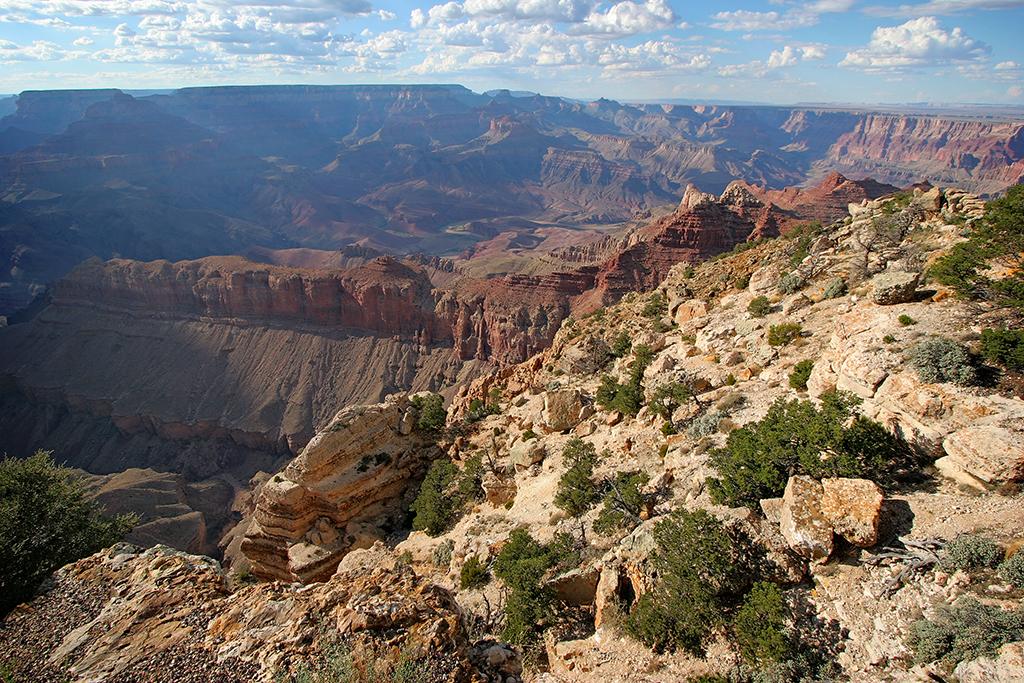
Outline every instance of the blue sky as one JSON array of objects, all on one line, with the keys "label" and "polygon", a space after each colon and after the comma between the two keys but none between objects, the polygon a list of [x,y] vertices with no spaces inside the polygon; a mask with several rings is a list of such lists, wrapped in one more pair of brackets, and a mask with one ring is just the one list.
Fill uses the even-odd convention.
[{"label": "blue sky", "polygon": [[582,98],[743,100],[782,103],[806,102],[881,103],[919,102],[1024,104],[1024,0],[786,0],[706,2],[679,0],[415,0],[241,0],[0,0],[0,93],[43,88],[92,87],[159,88],[214,84],[311,83],[458,82],[474,89],[511,88]]}]

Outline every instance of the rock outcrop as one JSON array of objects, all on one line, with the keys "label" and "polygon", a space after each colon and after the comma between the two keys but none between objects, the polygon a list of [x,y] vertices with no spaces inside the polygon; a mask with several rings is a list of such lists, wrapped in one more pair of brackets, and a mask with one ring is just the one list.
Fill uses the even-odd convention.
[{"label": "rock outcrop", "polygon": [[381,538],[390,516],[404,517],[411,486],[429,462],[431,453],[430,441],[409,427],[415,410],[405,399],[396,396],[381,404],[351,407],[340,411],[284,470],[270,478],[259,490],[251,519],[242,523],[248,525],[240,548],[250,562],[253,574],[262,578],[304,582],[319,581],[333,574],[343,556],[355,548],[368,547]]},{"label": "rock outcrop", "polygon": [[145,551],[123,543],[59,570],[48,587],[34,601],[14,611],[0,623],[0,645],[17,680],[129,681],[270,682],[301,668],[322,666],[323,658],[350,651],[353,667],[375,667],[382,674],[405,657],[445,672],[446,680],[465,682],[495,675],[516,680],[521,667],[513,652],[488,651],[503,647],[492,642],[473,648],[462,625],[461,611],[449,591],[422,579],[383,548],[355,553],[323,583],[308,587],[274,583],[235,586],[215,561],[158,546]]}]

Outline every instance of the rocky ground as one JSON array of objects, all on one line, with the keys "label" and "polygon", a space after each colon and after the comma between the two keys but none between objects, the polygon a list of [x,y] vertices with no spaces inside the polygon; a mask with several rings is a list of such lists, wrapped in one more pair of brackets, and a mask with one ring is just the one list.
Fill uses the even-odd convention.
[{"label": "rocky ground", "polygon": [[[850,216],[822,230],[768,241],[692,268],[678,265],[655,291],[626,297],[620,304],[563,324],[550,350],[476,381],[453,400],[446,435],[427,439],[418,426],[419,408],[404,397],[341,411],[286,469],[260,482],[226,558],[230,575],[210,560],[161,549],[114,548],[62,569],[37,600],[18,609],[0,625],[0,649],[10,652],[19,681],[30,671],[61,671],[74,680],[142,680],[160,666],[172,681],[181,662],[190,670],[180,680],[270,680],[325,651],[333,632],[351,641],[355,652],[417,653],[450,680],[685,681],[734,669],[737,649],[723,636],[712,640],[705,657],[653,651],[624,635],[622,611],[652,587],[653,528],[674,509],[704,510],[756,540],[822,651],[832,652],[843,678],[853,681],[1024,681],[1024,643],[1006,644],[998,654],[950,668],[915,663],[906,639],[913,623],[966,595],[1006,609],[1020,605],[1023,593],[992,572],[972,573],[941,567],[943,544],[964,534],[984,534],[1012,552],[1024,537],[1024,403],[1012,380],[971,386],[925,381],[907,359],[911,348],[938,335],[973,346],[983,328],[1001,323],[1000,313],[958,300],[919,276],[936,256],[962,239],[963,228],[982,216],[982,202],[959,191],[922,188],[908,194],[850,205]],[[836,388],[859,397],[861,412],[915,448],[919,469],[893,485],[886,471],[862,478],[790,476],[783,494],[747,508],[716,505],[709,492],[710,456],[736,428],[762,419],[777,398],[819,400]],[[524,527],[542,543],[562,532],[585,537],[577,567],[545,578],[575,629],[552,629],[536,646],[517,653],[496,642],[497,614],[509,595],[500,579],[474,589],[460,589],[460,571],[470,556],[492,565],[513,530]],[[632,527],[605,534],[594,528],[599,509],[571,519],[553,502],[566,465],[562,449],[578,437],[601,453],[594,479],[642,471],[650,501]],[[434,442],[462,470],[478,458],[483,495],[438,535],[402,531],[401,512],[433,452]],[[642,378],[649,399],[658,385],[684,381],[697,395],[673,408],[673,429],[647,405],[635,417],[603,408],[595,401],[605,373],[624,379],[638,362],[634,352],[610,353],[622,337],[653,352]],[[798,362],[814,361],[805,386],[789,382]],[[772,343],[782,324],[797,325],[786,343]],[[276,582],[248,584],[248,570]],[[749,309],[756,298],[764,297],[760,316]]]}]

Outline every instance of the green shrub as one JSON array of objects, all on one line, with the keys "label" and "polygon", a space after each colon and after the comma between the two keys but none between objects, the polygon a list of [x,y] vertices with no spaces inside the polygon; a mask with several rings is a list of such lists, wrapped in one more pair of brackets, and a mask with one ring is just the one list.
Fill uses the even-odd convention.
[{"label": "green shrub", "polygon": [[753,555],[747,542],[704,510],[693,511],[678,510],[654,526],[655,549],[652,558],[658,580],[652,590],[643,594],[634,606],[625,623],[627,633],[656,650],[683,650],[702,657],[715,631],[727,623],[729,608],[737,604],[751,583]]},{"label": "green shrub", "polygon": [[595,397],[597,404],[607,410],[612,410],[635,416],[643,405],[644,396],[643,381],[643,375],[653,358],[653,354],[647,345],[638,345],[634,350],[634,361],[630,371],[630,377],[627,383],[621,384],[609,375],[603,376]]},{"label": "green shrub", "polygon": [[1003,557],[1003,551],[997,543],[986,537],[974,535],[961,535],[946,544],[942,565],[946,570],[963,570],[967,571],[995,567]]},{"label": "green shrub", "polygon": [[660,430],[663,436],[670,436],[679,433],[675,426],[671,421],[665,421],[662,426]]},{"label": "green shrub", "polygon": [[1003,330],[986,328],[982,331],[981,342],[981,352],[983,357],[991,362],[999,364],[1008,369],[1024,373],[1024,330]]},{"label": "green shrub", "polygon": [[621,358],[628,354],[632,347],[632,341],[630,336],[627,332],[623,330],[615,337],[610,347],[612,355],[617,358]]},{"label": "green shrub", "polygon": [[49,452],[39,451],[27,459],[4,458],[0,463],[0,549],[0,615],[29,598],[43,579],[61,566],[78,560],[121,540],[137,521],[133,515],[123,515],[111,518],[103,515],[98,504],[87,499],[83,483],[73,470],[54,464]]},{"label": "green shrub", "polygon": [[934,337],[921,342],[911,349],[908,354],[909,363],[917,372],[921,381],[930,383],[947,382],[965,386],[977,383],[977,372],[967,349],[953,340],[941,337]]},{"label": "green shrub", "polygon": [[860,399],[849,393],[827,392],[820,397],[820,407],[807,400],[775,400],[763,419],[730,432],[725,447],[711,451],[711,462],[720,476],[708,480],[709,492],[716,503],[756,507],[761,499],[781,496],[790,474],[805,474],[815,477],[866,477],[883,483],[905,475],[907,469],[915,464],[913,451],[880,424],[860,415],[856,410]]},{"label": "green shrub", "polygon": [[668,306],[665,296],[660,292],[654,292],[648,299],[642,311],[643,316],[650,318],[658,318],[662,316],[667,312]]},{"label": "green shrub", "polygon": [[993,606],[984,605],[971,598],[963,598],[953,606],[947,606],[939,609],[934,619],[916,621],[912,626],[909,642],[918,663],[940,662],[952,668],[959,662],[973,660],[983,656],[993,656],[1003,644],[1024,640],[1024,609],[1005,611]]},{"label": "green shrub", "polygon": [[485,492],[482,485],[484,470],[482,455],[478,453],[469,458],[458,475],[456,488],[458,504],[462,504],[474,501],[484,500]]},{"label": "green shrub", "polygon": [[538,435],[531,429],[527,429],[522,432],[522,441],[528,441],[532,439],[537,439]]},{"label": "green shrub", "polygon": [[648,404],[651,411],[663,420],[671,420],[672,416],[679,407],[694,399],[695,393],[691,386],[687,383],[679,382],[670,382],[658,386],[652,394]]},{"label": "green shrub", "polygon": [[695,274],[695,270],[692,265],[688,264],[683,268],[682,274],[683,278],[687,279],[691,279]]},{"label": "green shrub", "polygon": [[[1017,185],[1007,190],[1004,196],[987,204],[985,217],[975,224],[967,241],[956,245],[944,256],[938,259],[929,271],[930,276],[942,284],[952,287],[959,298],[987,300],[999,306],[1024,308],[1024,271],[1021,267],[1021,255],[1024,251],[1024,199],[1024,186]],[[1008,267],[1006,276],[996,279],[990,278],[985,274],[990,268],[989,263],[997,259]]]},{"label": "green shrub", "polygon": [[560,477],[554,500],[555,505],[572,517],[580,520],[581,535],[583,531],[582,517],[601,497],[597,486],[592,479],[594,468],[597,462],[596,450],[593,444],[584,442],[575,436],[563,447],[563,458],[567,468]]},{"label": "green shrub", "polygon": [[446,458],[441,458],[432,462],[420,487],[419,492],[410,509],[415,513],[413,524],[414,530],[422,530],[431,536],[436,536],[448,530],[455,519],[459,506],[459,501],[450,491],[451,485],[459,474],[459,468]]},{"label": "green shrub", "polygon": [[736,384],[737,380],[734,374],[731,373],[727,375],[723,383],[727,386],[732,386]]},{"label": "green shrub", "polygon": [[516,645],[522,645],[534,642],[538,635],[552,622],[555,597],[553,590],[545,585],[544,579],[550,571],[578,560],[571,552],[572,539],[558,533],[550,544],[541,544],[532,537],[526,529],[520,528],[512,532],[496,558],[493,567],[493,573],[504,582],[509,591],[505,608],[505,624],[502,635],[505,640]]},{"label": "green shrub", "polygon": [[897,338],[890,334],[888,334],[883,337],[882,342],[888,344],[892,344],[897,342]]},{"label": "green shrub", "polygon": [[431,554],[432,562],[435,566],[447,569],[450,565],[454,548],[454,541],[451,539],[445,539],[434,548]]},{"label": "green shrub", "polygon": [[501,410],[499,404],[495,402],[485,402],[477,397],[471,400],[465,417],[468,422],[473,423],[480,421],[489,416],[493,415],[500,414]]},{"label": "green shrub", "polygon": [[898,316],[898,322],[903,326],[909,326],[916,325],[917,321],[910,316],[906,314],[902,314]]},{"label": "green shrub", "polygon": [[844,296],[848,290],[847,282],[841,278],[836,278],[831,280],[824,290],[823,295],[825,299],[832,299]]},{"label": "green shrub", "polygon": [[735,287],[740,290],[744,290],[748,287],[751,278],[751,274],[744,274],[737,277],[734,282]]},{"label": "green shrub", "polygon": [[785,275],[781,278],[778,285],[778,289],[780,293],[788,295],[796,293],[806,286],[806,281],[799,273],[793,272]]},{"label": "green shrub", "polygon": [[812,372],[814,364],[811,359],[806,359],[797,363],[790,374],[788,379],[790,387],[801,391],[807,389],[807,383]]},{"label": "green shrub", "polygon": [[998,569],[1000,577],[1009,583],[1014,587],[1020,589],[1024,589],[1024,551],[1019,550],[1015,554],[1000,564]]},{"label": "green shrub", "polygon": [[725,415],[717,411],[712,410],[704,413],[694,418],[690,423],[687,429],[687,432],[691,438],[698,439],[717,433],[719,429],[719,425]]},{"label": "green shrub", "polygon": [[772,307],[771,303],[767,297],[762,295],[752,299],[748,305],[747,311],[754,317],[759,318],[766,316],[771,312]]},{"label": "green shrub", "polygon": [[790,640],[787,634],[787,611],[782,592],[777,585],[766,582],[757,582],[745,597],[742,605],[737,611],[732,624],[732,629],[736,643],[745,662],[758,667],[788,659],[792,650]]},{"label": "green shrub", "polygon": [[632,530],[642,522],[642,514],[645,510],[649,512],[655,502],[654,494],[645,492],[644,488],[649,482],[650,478],[645,472],[635,471],[617,473],[607,484],[602,500],[603,505],[593,525],[596,532],[605,535],[620,530]]},{"label": "green shrub", "polygon": [[480,560],[478,556],[474,555],[467,558],[460,571],[460,588],[463,590],[472,590],[484,587],[490,580],[490,575],[485,563]]},{"label": "green shrub", "polygon": [[774,347],[786,346],[798,337],[802,330],[801,325],[797,323],[782,323],[770,326],[767,338],[768,344]]},{"label": "green shrub", "polygon": [[444,400],[439,394],[415,395],[411,400],[411,404],[418,411],[417,429],[427,434],[436,434],[444,429],[447,419],[447,411],[444,407]]}]

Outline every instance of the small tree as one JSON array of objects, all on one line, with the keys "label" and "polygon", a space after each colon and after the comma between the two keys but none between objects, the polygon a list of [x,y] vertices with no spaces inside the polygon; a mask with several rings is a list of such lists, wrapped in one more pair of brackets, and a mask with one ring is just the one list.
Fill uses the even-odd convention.
[{"label": "small tree", "polygon": [[460,571],[460,588],[464,590],[471,590],[481,588],[489,583],[490,575],[485,562],[480,560],[478,556],[474,555],[467,558]]},{"label": "small tree", "polygon": [[55,465],[49,452],[39,451],[27,459],[6,458],[0,461],[0,549],[0,616],[29,597],[43,579],[55,570],[121,540],[137,521],[133,515],[123,515],[113,518],[104,516],[99,505],[87,499],[83,483],[73,470]]},{"label": "small tree", "polygon": [[805,359],[796,364],[789,376],[789,386],[798,390],[806,390],[808,381],[813,369],[814,362],[809,359]]},{"label": "small tree", "polygon": [[415,513],[413,524],[414,530],[422,530],[431,536],[437,536],[446,531],[454,521],[460,503],[455,495],[451,495],[451,485],[459,473],[459,469],[447,458],[440,458],[432,463],[422,483],[418,494],[410,509]]},{"label": "small tree", "polygon": [[720,476],[708,480],[709,493],[716,503],[756,507],[761,499],[782,496],[789,475],[805,474],[815,477],[869,477],[876,480],[893,481],[915,463],[913,451],[879,424],[857,413],[859,399],[850,393],[826,392],[820,398],[820,407],[809,401],[777,399],[763,419],[730,432],[725,447],[711,452],[711,462]]},{"label": "small tree", "polygon": [[621,330],[614,339],[610,347],[612,355],[616,358],[621,358],[628,354],[632,347],[632,341],[629,334],[625,330]]},{"label": "small tree", "polygon": [[643,491],[650,479],[646,472],[631,471],[620,472],[606,484],[606,489],[602,498],[603,506],[594,524],[594,531],[605,536],[617,530],[631,530],[641,523],[645,512],[649,514],[656,501],[656,494]]},{"label": "small tree", "polygon": [[726,624],[729,608],[736,604],[749,586],[754,556],[748,542],[702,509],[692,512],[681,510],[655,525],[654,536],[656,549],[652,557],[659,580],[651,591],[643,594],[628,617],[625,627],[629,634],[657,650],[683,650],[702,657],[714,630]]},{"label": "small tree", "polygon": [[599,498],[599,491],[592,478],[597,459],[596,450],[593,444],[587,443],[577,437],[570,440],[563,449],[563,455],[567,468],[560,478],[554,501],[556,506],[578,521],[581,537],[585,542],[585,528],[582,518]]},{"label": "small tree", "polygon": [[696,392],[693,388],[692,382],[687,381],[683,382],[677,381],[659,385],[654,391],[648,404],[651,411],[664,420],[671,421],[673,415],[677,409],[691,400],[700,405]]},{"label": "small tree", "polygon": [[996,363],[1010,370],[1024,373],[1024,330],[996,329],[987,329],[982,330],[981,343],[981,353],[987,361]]},{"label": "small tree", "polygon": [[733,620],[732,628],[737,645],[744,660],[752,666],[761,667],[788,659],[792,652],[791,640],[787,635],[787,610],[782,592],[776,584],[765,582],[757,582],[745,597]]},{"label": "small tree", "polygon": [[459,503],[467,503],[482,500],[485,495],[482,484],[484,471],[482,455],[478,453],[467,460],[457,479],[457,494]]},{"label": "small tree", "polygon": [[544,578],[554,569],[573,559],[568,551],[572,544],[571,540],[557,534],[550,544],[542,544],[535,540],[525,528],[518,528],[512,532],[496,558],[493,567],[494,574],[504,582],[509,591],[505,609],[505,625],[502,636],[508,642],[519,645],[531,643],[552,622],[555,595],[552,589],[546,585]]},{"label": "small tree", "polygon": [[413,396],[410,403],[418,412],[417,429],[428,434],[436,434],[444,429],[447,419],[447,411],[444,407],[444,400],[439,394],[430,394]]}]

